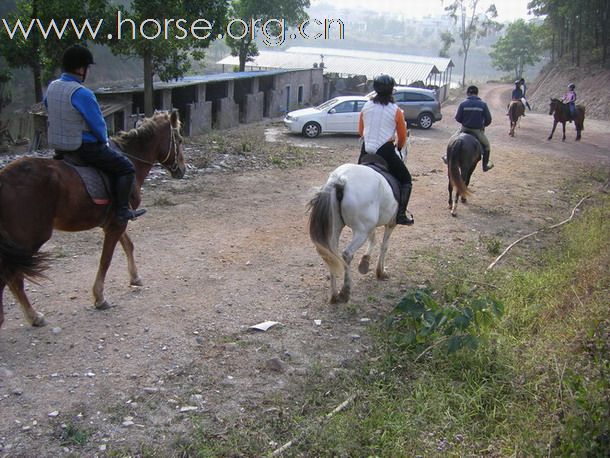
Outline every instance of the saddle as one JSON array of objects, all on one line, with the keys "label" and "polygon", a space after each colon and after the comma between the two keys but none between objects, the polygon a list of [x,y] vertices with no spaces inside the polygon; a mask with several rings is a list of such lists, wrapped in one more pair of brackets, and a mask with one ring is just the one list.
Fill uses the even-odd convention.
[{"label": "saddle", "polygon": [[388,164],[384,158],[376,154],[367,154],[362,155],[359,160],[359,164],[366,166],[374,170],[383,176],[391,187],[393,195],[397,202],[400,202],[400,184],[397,178],[389,172]]},{"label": "saddle", "polygon": [[61,160],[75,171],[80,177],[93,203],[97,205],[107,205],[111,203],[112,197],[112,188],[109,176],[100,170],[89,166],[85,165],[77,153],[69,151],[56,151],[53,159],[57,160]]}]

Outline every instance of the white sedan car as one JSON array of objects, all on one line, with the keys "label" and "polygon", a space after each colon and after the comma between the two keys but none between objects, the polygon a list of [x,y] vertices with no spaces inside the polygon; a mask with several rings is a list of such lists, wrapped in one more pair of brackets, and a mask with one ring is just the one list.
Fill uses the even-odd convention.
[{"label": "white sedan car", "polygon": [[298,133],[311,138],[317,137],[321,133],[346,133],[357,134],[360,111],[364,105],[369,99],[364,96],[341,96],[332,99],[316,107],[307,108],[289,112],[284,119],[284,124],[291,132]]}]

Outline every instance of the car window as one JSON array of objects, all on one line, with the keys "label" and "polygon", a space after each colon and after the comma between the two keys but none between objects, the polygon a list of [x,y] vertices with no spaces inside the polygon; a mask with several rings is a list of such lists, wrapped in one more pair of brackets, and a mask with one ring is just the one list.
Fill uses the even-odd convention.
[{"label": "car window", "polygon": [[413,92],[399,92],[401,93],[396,93],[394,97],[397,102],[419,102],[426,101],[426,102],[430,101],[431,102],[436,100],[432,97],[425,94]]},{"label": "car window", "polygon": [[332,99],[328,101],[327,101],[316,107],[315,108],[319,110],[323,110],[331,106],[335,103],[336,103],[336,99]]},{"label": "car window", "polygon": [[406,94],[403,92],[398,92],[394,94],[394,98],[395,102],[404,102]]},{"label": "car window", "polygon": [[344,102],[339,104],[334,107],[335,112],[338,113],[349,113],[354,111],[354,101],[347,101],[349,102]]},{"label": "car window", "polygon": [[361,111],[363,107],[366,102],[364,101],[356,101],[356,112],[360,112]]}]

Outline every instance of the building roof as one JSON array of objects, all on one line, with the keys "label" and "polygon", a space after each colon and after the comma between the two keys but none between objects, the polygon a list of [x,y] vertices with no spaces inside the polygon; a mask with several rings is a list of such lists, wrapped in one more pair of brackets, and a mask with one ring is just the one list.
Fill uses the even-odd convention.
[{"label": "building roof", "polygon": [[[416,81],[425,81],[432,75],[444,72],[447,68],[455,66],[450,59],[374,52],[325,48],[301,47],[291,47],[283,51],[260,51],[258,55],[245,65],[251,68],[310,68],[323,62],[325,71],[342,75],[365,75],[369,80],[382,73],[391,74],[399,84],[409,84]],[[239,65],[238,57],[228,56],[218,62],[219,64],[232,65]]]},{"label": "building roof", "polygon": [[313,54],[318,56],[322,55],[327,56],[337,56],[354,57],[362,59],[369,59],[393,61],[408,63],[417,63],[432,64],[437,68],[439,72],[444,72],[447,68],[455,66],[450,58],[409,55],[405,54],[390,53],[371,51],[365,51],[346,49],[303,47],[294,46],[287,48],[286,52],[302,54]]},{"label": "building roof", "polygon": [[[276,70],[258,71],[234,72],[230,72],[202,75],[186,76],[178,79],[165,82],[159,81],[154,81],[154,90],[170,89],[189,86],[204,83],[211,83],[249,78],[253,77],[270,76],[281,74],[293,71],[295,69],[274,69]],[[93,91],[97,94],[117,94],[124,93],[143,92],[144,88],[143,82],[131,85],[121,85],[109,87],[101,87]]]}]

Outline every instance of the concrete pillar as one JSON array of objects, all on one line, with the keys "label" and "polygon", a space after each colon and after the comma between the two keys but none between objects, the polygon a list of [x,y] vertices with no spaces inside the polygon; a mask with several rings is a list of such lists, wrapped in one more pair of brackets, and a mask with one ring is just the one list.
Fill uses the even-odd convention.
[{"label": "concrete pillar", "polygon": [[163,110],[171,110],[172,108],[172,96],[171,89],[164,89],[162,90],[161,91],[161,105],[160,109]]},{"label": "concrete pillar", "polygon": [[206,101],[206,84],[198,84],[196,87],[197,89],[195,98],[195,102],[197,102],[201,103]]}]

